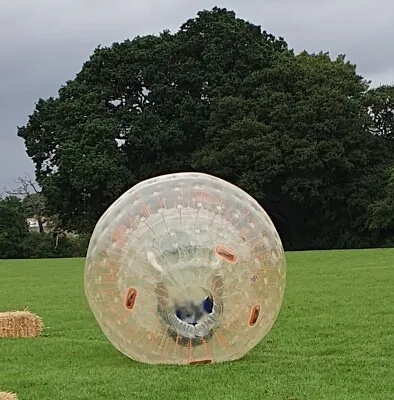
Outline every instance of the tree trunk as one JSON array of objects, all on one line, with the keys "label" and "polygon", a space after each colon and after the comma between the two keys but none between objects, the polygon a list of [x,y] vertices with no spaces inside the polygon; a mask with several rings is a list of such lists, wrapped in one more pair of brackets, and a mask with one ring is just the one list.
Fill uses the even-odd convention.
[{"label": "tree trunk", "polygon": [[44,229],[43,224],[41,217],[37,217],[38,224],[39,228],[39,232],[42,233],[44,233]]}]

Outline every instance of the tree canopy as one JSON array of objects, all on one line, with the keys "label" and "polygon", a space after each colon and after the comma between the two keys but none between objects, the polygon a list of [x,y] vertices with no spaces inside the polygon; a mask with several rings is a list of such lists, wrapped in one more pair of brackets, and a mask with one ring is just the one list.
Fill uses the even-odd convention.
[{"label": "tree canopy", "polygon": [[[387,172],[393,163],[392,140],[393,115],[390,101],[393,91],[388,87],[372,91],[353,65],[343,55],[333,59],[327,54],[295,54],[282,38],[277,38],[257,26],[236,17],[234,12],[214,7],[185,22],[176,33],[165,31],[159,35],[139,37],[106,47],[98,47],[73,80],[61,87],[56,98],[40,99],[26,125],[18,128],[18,135],[24,139],[28,154],[36,165],[36,177],[43,190],[47,211],[58,216],[63,227],[80,232],[90,232],[99,217],[120,194],[139,181],[160,174],[181,171],[202,171],[221,177],[243,188],[258,200],[272,217],[288,249],[374,246],[380,241],[378,229],[371,221],[371,206],[387,184]],[[386,230],[385,235],[394,233]]]}]

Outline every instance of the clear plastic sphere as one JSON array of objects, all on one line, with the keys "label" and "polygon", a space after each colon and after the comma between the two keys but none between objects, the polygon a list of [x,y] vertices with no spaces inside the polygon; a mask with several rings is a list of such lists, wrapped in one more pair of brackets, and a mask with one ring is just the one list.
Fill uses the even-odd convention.
[{"label": "clear plastic sphere", "polygon": [[118,350],[134,360],[152,364],[192,364],[231,361],[240,358],[261,341],[274,324],[284,296],[286,276],[286,265],[282,243],[270,218],[254,199],[239,188],[221,179],[201,173],[177,173],[158,177],[139,183],[125,193],[108,209],[97,223],[90,242],[85,267],[85,290],[89,305],[103,333]]}]

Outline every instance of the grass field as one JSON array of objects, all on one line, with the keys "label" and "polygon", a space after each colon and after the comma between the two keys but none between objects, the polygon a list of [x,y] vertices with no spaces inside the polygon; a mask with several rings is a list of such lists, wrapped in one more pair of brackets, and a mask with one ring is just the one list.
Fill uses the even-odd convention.
[{"label": "grass field", "polygon": [[277,322],[265,340],[240,361],[231,363],[184,367],[143,365],[126,358],[112,347],[102,334],[94,320],[83,294],[83,259],[0,261],[0,311],[28,308],[43,317],[47,328],[40,339],[0,339],[0,389],[17,392],[20,400],[161,399],[269,399],[294,400],[309,399],[330,400],[353,399],[394,399],[394,249],[378,250],[314,252],[287,253],[288,277],[285,300]]}]

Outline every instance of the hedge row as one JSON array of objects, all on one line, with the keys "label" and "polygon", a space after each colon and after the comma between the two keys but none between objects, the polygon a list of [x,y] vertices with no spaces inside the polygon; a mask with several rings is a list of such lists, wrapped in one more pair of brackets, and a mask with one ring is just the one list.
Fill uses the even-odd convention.
[{"label": "hedge row", "polygon": [[0,235],[0,259],[23,259],[46,258],[61,258],[84,257],[86,254],[89,243],[90,235],[68,236],[62,235],[57,237],[51,234],[45,234],[34,232],[30,232],[19,241],[11,241],[5,236]]}]

